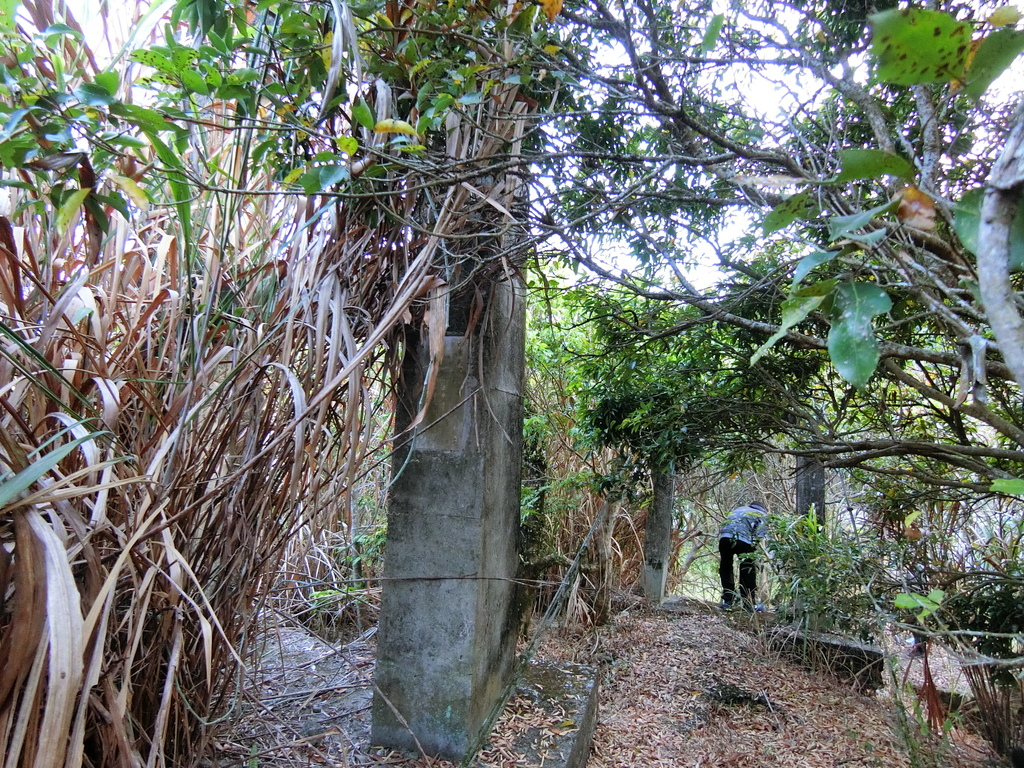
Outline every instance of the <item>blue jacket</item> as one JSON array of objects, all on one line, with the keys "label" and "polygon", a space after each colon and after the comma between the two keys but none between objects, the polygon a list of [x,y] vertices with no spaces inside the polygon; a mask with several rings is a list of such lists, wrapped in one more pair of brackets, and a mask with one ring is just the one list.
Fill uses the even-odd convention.
[{"label": "blue jacket", "polygon": [[764,517],[766,511],[758,505],[739,507],[730,512],[721,530],[720,538],[732,538],[754,546],[766,534],[766,525]]}]

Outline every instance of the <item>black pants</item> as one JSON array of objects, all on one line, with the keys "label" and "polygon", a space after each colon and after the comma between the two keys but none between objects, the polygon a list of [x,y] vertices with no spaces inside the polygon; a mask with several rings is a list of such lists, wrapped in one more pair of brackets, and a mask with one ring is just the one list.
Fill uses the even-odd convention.
[{"label": "black pants", "polygon": [[739,556],[739,568],[740,596],[753,604],[757,586],[757,573],[756,564],[752,555],[755,551],[755,546],[731,537],[722,537],[719,542],[720,562],[719,570],[723,593],[722,601],[733,602],[738,598],[734,574],[734,557]]}]

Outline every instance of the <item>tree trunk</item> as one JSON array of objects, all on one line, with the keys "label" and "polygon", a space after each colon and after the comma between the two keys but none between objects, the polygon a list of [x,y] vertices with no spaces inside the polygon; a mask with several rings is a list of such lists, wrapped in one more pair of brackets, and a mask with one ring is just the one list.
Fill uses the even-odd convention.
[{"label": "tree trunk", "polygon": [[592,573],[594,585],[593,609],[593,621],[595,626],[606,624],[611,617],[611,600],[614,578],[612,538],[615,520],[614,504],[604,515],[601,523],[595,531],[592,550],[594,567]]},{"label": "tree trunk", "polygon": [[669,567],[674,500],[674,475],[661,471],[653,473],[653,498],[649,509],[645,526],[644,551],[644,594],[652,603],[660,604],[664,598],[666,581]]},{"label": "tree trunk", "polygon": [[1017,307],[1016,294],[1010,278],[1010,262],[1012,224],[1024,191],[1024,101],[1015,115],[1015,127],[1008,138],[1003,152],[993,167],[987,183],[979,228],[977,256],[978,277],[983,304],[1004,361],[1018,384],[1024,389],[1024,318]]},{"label": "tree trunk", "polygon": [[813,507],[818,525],[822,526],[826,523],[825,502],[825,484],[824,467],[818,459],[804,456],[797,456],[795,477],[796,487],[796,512],[798,516],[805,516]]}]

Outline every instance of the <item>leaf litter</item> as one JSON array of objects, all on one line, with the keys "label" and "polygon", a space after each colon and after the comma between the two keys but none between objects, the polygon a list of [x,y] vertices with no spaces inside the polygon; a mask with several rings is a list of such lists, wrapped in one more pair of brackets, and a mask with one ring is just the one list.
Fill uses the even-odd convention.
[{"label": "leaf litter", "polygon": [[[730,768],[900,768],[923,764],[975,768],[998,765],[998,759],[982,738],[965,729],[953,728],[946,743],[916,734],[917,754],[908,752],[891,696],[862,694],[822,672],[811,672],[769,651],[762,638],[768,620],[761,615],[725,614],[701,601],[675,599],[657,611],[636,604],[614,616],[610,625],[597,629],[565,628],[554,631],[544,642],[537,658],[548,662],[588,664],[602,670],[598,719],[589,764],[591,768],[726,766]],[[373,628],[348,645],[335,647],[296,628],[279,628],[265,637],[261,656],[252,662],[257,670],[245,688],[243,714],[216,745],[216,766],[397,766],[401,768],[455,768],[455,763],[425,756],[415,757],[371,747],[369,740],[374,641]],[[541,768],[552,764],[547,746],[571,729],[571,714],[516,697],[508,705],[475,765],[497,768]],[[528,755],[518,748],[529,735],[533,747]],[[906,649],[897,649],[905,666],[909,659]]]}]

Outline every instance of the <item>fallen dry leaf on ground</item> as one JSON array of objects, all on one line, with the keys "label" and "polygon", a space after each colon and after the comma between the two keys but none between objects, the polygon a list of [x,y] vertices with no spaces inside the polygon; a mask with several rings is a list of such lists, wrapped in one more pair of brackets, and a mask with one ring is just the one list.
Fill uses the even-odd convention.
[{"label": "fallen dry leaf on ground", "polygon": [[[724,613],[701,601],[675,600],[657,612],[638,605],[617,615],[610,625],[596,630],[556,630],[545,641],[538,656],[546,660],[597,665],[602,673],[599,716],[589,765],[593,768],[637,768],[698,766],[740,768],[909,768],[912,763],[892,696],[861,694],[821,672],[810,672],[768,651],[761,635],[766,617]],[[247,766],[254,757],[258,766],[400,766],[404,768],[454,768],[455,764],[431,758],[414,759],[369,747],[369,707],[373,654],[372,630],[359,640],[336,649],[294,628],[269,637],[262,658],[261,678],[254,681],[246,714],[220,746],[221,765]],[[525,768],[542,763],[544,738],[557,736],[566,726],[565,717],[537,710],[529,701],[512,700],[478,763],[496,768]],[[921,737],[910,715],[924,765],[980,768],[996,764],[994,756],[980,736],[956,729],[947,743]],[[541,761],[516,753],[512,741],[525,732],[537,734]]]}]

